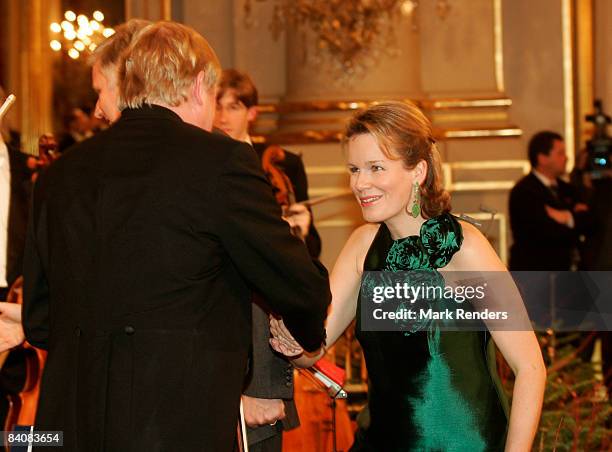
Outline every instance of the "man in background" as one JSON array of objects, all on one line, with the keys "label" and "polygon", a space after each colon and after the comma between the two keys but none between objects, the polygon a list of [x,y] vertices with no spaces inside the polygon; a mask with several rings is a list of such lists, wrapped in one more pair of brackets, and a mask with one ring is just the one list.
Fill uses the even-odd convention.
[{"label": "man in background", "polygon": [[576,250],[579,235],[586,223],[588,207],[579,201],[575,188],[560,177],[565,174],[567,159],[563,138],[555,132],[543,131],[534,135],[529,142],[528,155],[533,170],[519,181],[510,192],[509,210],[513,241],[510,253],[510,270],[540,270],[544,271],[561,270],[570,270],[577,254]]},{"label": "man in background", "polygon": [[77,143],[79,143],[93,135],[92,124],[90,118],[90,108],[83,106],[71,108],[69,113],[66,114],[63,121],[65,130],[59,141],[58,150],[62,152]]}]

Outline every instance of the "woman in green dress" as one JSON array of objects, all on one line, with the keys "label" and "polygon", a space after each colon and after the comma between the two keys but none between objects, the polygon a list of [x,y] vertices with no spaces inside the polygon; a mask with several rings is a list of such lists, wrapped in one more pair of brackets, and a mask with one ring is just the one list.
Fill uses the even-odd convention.
[{"label": "woman in green dress", "polygon": [[[366,224],[354,231],[341,252],[330,277],[333,299],[326,327],[329,348],[357,316],[357,336],[363,349],[369,374],[369,425],[358,430],[352,451],[529,451],[535,435],[539,419],[545,383],[545,369],[535,334],[526,327],[521,331],[484,330],[446,331],[435,322],[417,322],[405,331],[369,331],[361,325],[361,304],[359,298],[364,271],[403,272],[415,271],[480,272],[507,272],[486,238],[473,226],[450,215],[450,197],[441,185],[439,160],[429,121],[415,105],[387,101],[355,114],[347,129],[348,161],[351,188],[361,207]],[[325,350],[307,356],[284,327],[282,320],[272,319],[272,348],[292,358],[295,366],[309,367],[322,356]],[[510,414],[506,412],[494,365],[486,357],[491,338],[516,375]],[[513,285],[506,297],[515,299],[519,296]]]}]

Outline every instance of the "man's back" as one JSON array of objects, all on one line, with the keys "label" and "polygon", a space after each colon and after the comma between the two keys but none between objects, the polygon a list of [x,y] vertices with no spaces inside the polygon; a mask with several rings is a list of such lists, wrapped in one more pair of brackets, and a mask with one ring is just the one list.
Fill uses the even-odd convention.
[{"label": "man's back", "polygon": [[271,304],[288,316],[309,318],[297,331],[315,348],[323,339],[322,323],[329,296],[325,277],[310,261],[305,248],[289,236],[251,148],[183,123],[173,112],[160,107],[127,110],[114,127],[69,152],[43,177],[35,193],[34,219],[26,266],[24,320],[29,341],[50,349],[36,429],[64,430],[69,450],[127,450],[126,444],[137,450],[223,450],[230,449],[250,338],[249,284],[271,296]]}]

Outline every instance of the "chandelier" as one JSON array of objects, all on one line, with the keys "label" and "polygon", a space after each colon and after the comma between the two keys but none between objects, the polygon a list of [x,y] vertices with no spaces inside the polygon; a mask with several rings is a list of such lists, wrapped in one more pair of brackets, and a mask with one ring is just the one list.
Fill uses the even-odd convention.
[{"label": "chandelier", "polygon": [[[336,68],[347,75],[354,75],[374,63],[381,52],[393,54],[395,49],[395,36],[392,22],[402,17],[411,18],[413,29],[417,30],[416,13],[420,0],[274,0],[273,14],[269,27],[275,39],[285,30],[294,28],[310,30],[313,34],[315,47],[318,52],[326,53],[336,64]],[[436,0],[436,12],[441,19],[445,18],[450,10],[449,0]],[[245,25],[249,27],[253,24],[252,13],[254,0],[244,0]],[[268,0],[255,0],[261,3]]]},{"label": "chandelier", "polygon": [[104,14],[99,11],[94,11],[91,19],[87,16],[83,14],[78,15],[72,11],[66,11],[64,14],[64,20],[60,23],[55,22],[50,24],[50,30],[52,34],[52,38],[49,44],[53,51],[58,52],[64,49],[69,57],[76,60],[83,54],[87,54],[94,51],[99,44],[105,39],[115,33],[113,28],[103,26]]}]

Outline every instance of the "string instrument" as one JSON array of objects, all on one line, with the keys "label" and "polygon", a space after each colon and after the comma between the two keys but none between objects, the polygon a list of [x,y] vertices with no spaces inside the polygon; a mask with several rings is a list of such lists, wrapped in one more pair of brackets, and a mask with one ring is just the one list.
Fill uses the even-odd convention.
[{"label": "string instrument", "polygon": [[[283,209],[283,215],[285,215],[287,208],[296,202],[294,188],[292,183],[284,171],[279,165],[285,161],[286,155],[284,150],[279,145],[270,145],[263,152],[261,159],[263,169],[274,190],[275,197],[277,202]],[[291,231],[293,235],[300,237],[300,230],[299,226],[292,226]]]},{"label": "string instrument", "polygon": [[[25,340],[19,347],[24,351],[25,365],[25,381],[21,391],[13,394],[7,394],[9,405],[8,413],[3,426],[3,431],[12,431],[15,425],[34,425],[40,389],[40,384],[46,356],[46,352],[31,345]],[[21,305],[23,300],[23,278],[20,276],[10,287],[7,297],[7,302]],[[10,352],[11,351],[0,352],[0,361],[3,365]]]}]

